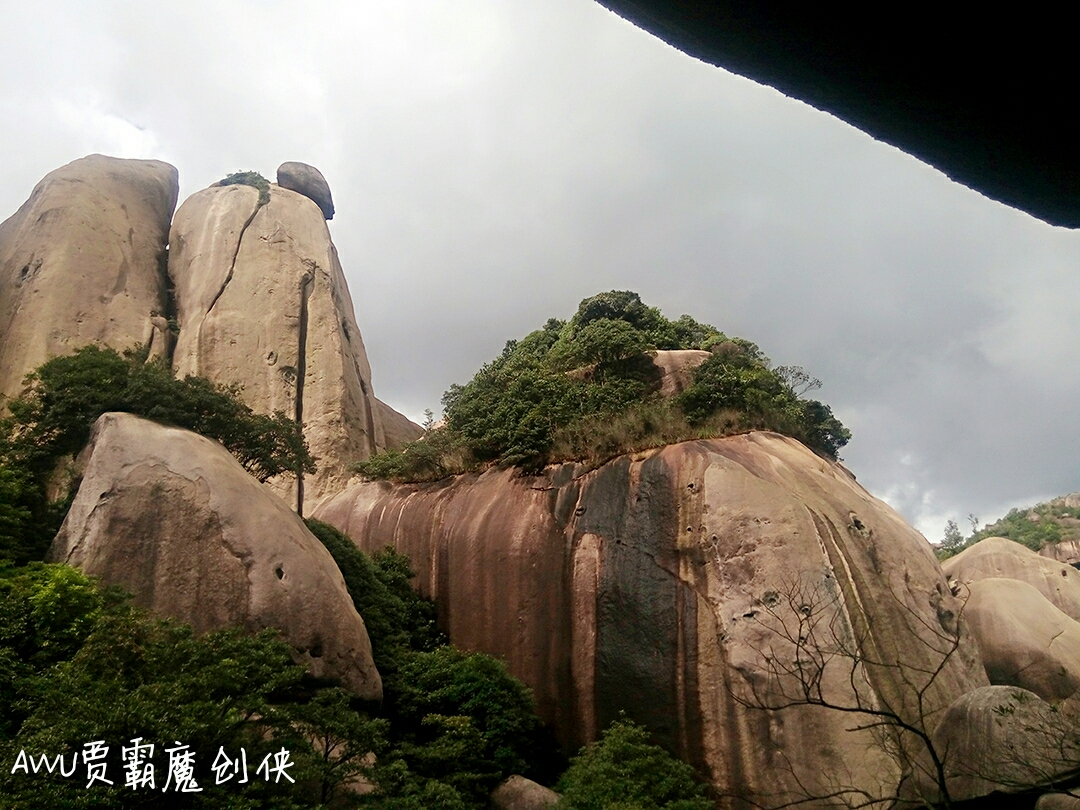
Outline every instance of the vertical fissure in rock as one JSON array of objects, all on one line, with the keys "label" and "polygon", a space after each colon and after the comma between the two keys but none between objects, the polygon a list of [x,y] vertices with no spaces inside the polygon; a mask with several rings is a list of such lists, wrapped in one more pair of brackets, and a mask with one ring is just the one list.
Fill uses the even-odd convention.
[{"label": "vertical fissure in rock", "polygon": [[166,246],[159,260],[159,271],[162,279],[165,299],[164,304],[164,316],[167,325],[166,336],[166,351],[165,355],[170,368],[172,367],[175,351],[179,336],[178,313],[175,286],[168,272],[168,266],[169,246]]},{"label": "vertical fissure in rock", "polygon": [[238,236],[234,252],[227,275],[220,288],[207,310],[207,315],[211,312],[233,278],[235,267],[242,244],[244,235],[264,203],[260,201],[249,216],[242,227]]},{"label": "vertical fissure in rock", "polygon": [[369,455],[373,455],[379,452],[376,434],[374,411],[374,399],[370,394],[368,387],[360,371],[359,367],[354,358],[354,363],[364,401],[364,405],[366,417],[366,423]]},{"label": "vertical fissure in rock", "polygon": [[[303,396],[306,371],[306,345],[308,322],[308,307],[310,292],[314,282],[314,266],[302,276],[300,283],[300,301],[297,375],[295,399],[295,420],[303,428]],[[304,487],[303,469],[298,467],[296,472],[297,480],[297,514],[303,517]]]}]

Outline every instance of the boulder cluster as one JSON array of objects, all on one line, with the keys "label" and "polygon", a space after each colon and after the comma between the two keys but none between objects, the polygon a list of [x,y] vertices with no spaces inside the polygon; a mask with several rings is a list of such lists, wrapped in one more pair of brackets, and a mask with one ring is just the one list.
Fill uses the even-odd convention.
[{"label": "boulder cluster", "polygon": [[[315,676],[336,679],[363,698],[378,699],[382,689],[366,630],[331,556],[298,517],[304,511],[339,528],[367,552],[391,546],[408,556],[453,645],[497,656],[533,690],[541,715],[568,751],[590,742],[625,712],[710,781],[719,807],[824,806],[889,798],[917,804],[1055,784],[1080,766],[1080,576],[1069,557],[1051,560],[1001,538],[984,540],[941,566],[923,537],[844,469],[789,438],[765,432],[676,444],[614,459],[596,469],[562,463],[531,477],[503,468],[420,485],[356,480],[350,465],[422,435],[422,430],[373,396],[372,376],[342,268],[326,223],[335,213],[329,186],[317,168],[293,161],[279,167],[276,184],[219,183],[191,195],[177,210],[178,172],[167,164],[94,155],[49,173],[15,215],[0,225],[0,398],[20,395],[26,374],[48,359],[90,344],[145,348],[175,371],[237,386],[256,413],[282,413],[301,424],[319,471],[258,482],[215,441],[126,414],[103,414],[78,460],[81,483],[49,556],[132,592],[137,603],[203,630],[276,627]],[[656,355],[666,395],[679,393],[708,352],[674,351]],[[558,796],[516,776],[492,797],[496,807],[551,807]]]}]

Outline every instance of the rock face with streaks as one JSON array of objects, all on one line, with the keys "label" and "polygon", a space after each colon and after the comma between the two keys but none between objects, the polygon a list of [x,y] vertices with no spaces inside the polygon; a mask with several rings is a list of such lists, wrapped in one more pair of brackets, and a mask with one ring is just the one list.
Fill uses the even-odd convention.
[{"label": "rock face with streaks", "polygon": [[505,658],[511,672],[532,687],[542,714],[569,747],[590,741],[622,711],[646,725],[674,750],[708,775],[721,793],[748,796],[770,804],[822,794],[846,785],[884,795],[895,789],[899,771],[868,732],[851,732],[851,715],[817,707],[776,708],[798,685],[780,671],[807,653],[782,627],[809,615],[820,621],[807,644],[820,650],[858,643],[870,665],[857,667],[855,695],[843,663],[828,667],[821,682],[827,696],[842,703],[884,701],[908,718],[919,714],[908,682],[945,662],[927,693],[926,728],[962,693],[987,684],[974,644],[957,619],[958,607],[925,540],[884,504],[867,494],[842,467],[825,461],[791,439],[763,432],[725,439],[684,443],[618,459],[588,473],[575,465],[557,466],[534,478],[499,469],[424,486],[359,482],[318,504],[313,515],[338,526],[368,551],[390,544],[413,559],[421,592],[434,598],[453,644]]},{"label": "rock face with streaks", "polygon": [[164,316],[167,304],[163,265],[171,217],[178,197],[178,171],[166,163],[91,155],[55,170],[42,179],[19,211],[0,225],[0,396],[13,397],[21,393],[23,376],[51,357],[71,353],[89,343],[107,344],[119,350],[150,343],[151,354],[168,356],[170,334]]},{"label": "rock face with streaks", "polygon": [[304,422],[304,434],[320,469],[296,490],[294,481],[276,481],[277,488],[293,503],[345,485],[349,478],[348,465],[386,447],[382,415],[372,392],[371,372],[344,276],[322,212],[311,199],[287,189],[271,185],[268,204],[260,205],[259,191],[246,185],[214,186],[190,196],[177,211],[170,236],[169,275],[174,285],[180,333],[173,359],[178,375],[201,375],[223,383],[240,383],[245,401],[257,412],[280,412]]},{"label": "rock face with streaks", "polygon": [[334,560],[296,514],[252,477],[220,444],[185,430],[165,427],[129,414],[109,413],[99,417],[84,455],[86,468],[76,498],[50,550],[49,559],[74,565],[106,584],[118,585],[133,593],[136,604],[192,625],[196,632],[238,626],[252,633],[267,627],[279,628],[297,656],[316,676],[338,678],[356,694],[369,699],[381,699],[381,680],[373,662],[369,638]]}]

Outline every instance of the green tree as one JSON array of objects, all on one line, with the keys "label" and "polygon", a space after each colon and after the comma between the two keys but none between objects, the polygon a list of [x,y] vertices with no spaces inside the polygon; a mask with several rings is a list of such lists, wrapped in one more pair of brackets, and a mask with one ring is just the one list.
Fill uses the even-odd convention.
[{"label": "green tree", "polygon": [[945,556],[950,556],[954,555],[964,548],[965,543],[965,539],[956,522],[951,519],[947,521],[941,546],[941,550]]},{"label": "green tree", "polygon": [[714,803],[705,797],[705,787],[694,778],[693,769],[650,741],[649,734],[643,727],[623,718],[612,723],[603,733],[599,741],[588,746],[575,757],[555,788],[562,796],[558,810],[614,810],[618,808],[639,808],[643,810],[712,810]]}]

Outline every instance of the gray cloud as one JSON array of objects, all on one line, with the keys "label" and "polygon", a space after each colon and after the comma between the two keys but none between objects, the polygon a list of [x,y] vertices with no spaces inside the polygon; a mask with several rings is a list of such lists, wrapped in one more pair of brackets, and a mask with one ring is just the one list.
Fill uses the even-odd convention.
[{"label": "gray cloud", "polygon": [[1073,417],[1080,350],[1080,234],[1052,228],[958,186],[925,165],[779,93],[689,59],[588,0],[365,3],[193,2],[168,6],[130,2],[16,4],[0,0],[5,24],[0,33],[0,140],[0,217],[14,212],[43,173],[91,151],[167,160],[180,168],[183,197],[234,170],[254,168],[269,176],[284,159],[317,164],[331,183],[339,215],[330,224],[346,269],[380,396],[418,419],[450,383],[464,381],[509,339],[574,310],[578,299],[604,289],[633,289],[673,317],[685,312],[755,341],[778,363],[801,364],[826,382],[821,394],[856,434],[845,455],[858,479],[936,539],[948,517],[995,517],[1010,506],[1080,488],[1080,428]]}]

